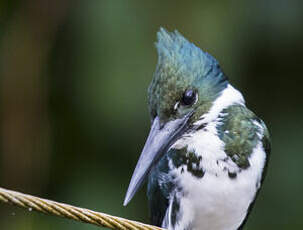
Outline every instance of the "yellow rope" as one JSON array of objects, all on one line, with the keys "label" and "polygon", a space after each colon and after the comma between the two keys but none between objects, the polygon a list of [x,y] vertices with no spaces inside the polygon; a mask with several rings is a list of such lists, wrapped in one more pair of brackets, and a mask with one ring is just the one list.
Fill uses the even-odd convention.
[{"label": "yellow rope", "polygon": [[82,208],[77,207],[37,197],[9,190],[0,187],[0,202],[7,203],[32,211],[32,210],[48,214],[62,217],[99,226],[106,227],[115,230],[164,230],[158,227],[153,226],[130,220],[101,213]]}]

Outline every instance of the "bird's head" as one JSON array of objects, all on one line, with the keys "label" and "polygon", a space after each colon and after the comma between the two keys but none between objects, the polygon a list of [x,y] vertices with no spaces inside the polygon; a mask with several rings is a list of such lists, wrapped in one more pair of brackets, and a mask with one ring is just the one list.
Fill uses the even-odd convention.
[{"label": "bird's head", "polygon": [[193,44],[188,41],[177,31],[170,33],[161,28],[158,34],[158,41],[156,45],[158,53],[158,62],[154,76],[148,90],[148,101],[152,124],[150,132],[143,150],[140,157],[133,175],[125,198],[124,205],[127,204],[141,185],[152,167],[179,138],[186,132],[193,127],[195,122],[208,113],[214,101],[228,85],[227,79],[221,70],[217,61],[210,55],[204,52]]}]

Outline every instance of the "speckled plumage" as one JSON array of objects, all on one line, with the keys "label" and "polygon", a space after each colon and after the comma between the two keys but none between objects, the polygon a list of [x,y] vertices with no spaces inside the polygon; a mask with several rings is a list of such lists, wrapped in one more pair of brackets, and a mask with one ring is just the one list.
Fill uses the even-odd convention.
[{"label": "speckled plumage", "polygon": [[252,112],[243,105],[233,105],[223,110],[219,117],[221,120],[217,127],[219,136],[221,140],[225,143],[225,151],[230,158],[242,169],[249,167],[248,158],[259,141],[263,141],[258,137],[258,133],[260,129],[266,130],[264,137],[265,138],[269,139],[269,137],[265,124]]},{"label": "speckled plumage", "polygon": [[[178,32],[169,33],[160,28],[156,45],[159,57],[158,63],[151,83],[148,89],[148,100],[152,123],[151,131],[137,165],[125,200],[127,204],[145,176],[148,175],[147,193],[149,204],[152,224],[173,230],[196,230],[200,229],[223,230],[234,230],[242,228],[261,186],[270,149],[269,133],[263,121],[247,108],[242,94],[230,85],[226,77],[215,59],[188,41]],[[189,90],[195,93],[195,100],[189,104],[182,102],[184,95]],[[179,131],[174,132],[170,127],[174,127]],[[166,143],[163,137],[170,138]],[[179,125],[182,120],[184,125]],[[149,154],[154,154],[151,159]]]},{"label": "speckled plumage", "polygon": [[[209,151],[208,148],[191,147],[192,141],[195,137],[195,133],[189,134],[182,140],[180,140],[181,144],[177,142],[159,161],[152,170],[149,176],[148,189],[147,193],[149,202],[152,223],[170,229],[198,229],[193,220],[188,221],[186,228],[180,228],[177,224],[182,219],[184,210],[180,206],[180,201],[182,196],[185,198],[190,196],[191,190],[195,190],[199,189],[199,183],[203,183],[205,174],[209,177],[218,178],[218,186],[220,186],[220,180],[234,181],[243,180],[243,173],[251,167],[254,171],[256,167],[254,161],[251,162],[251,155],[254,151],[257,145],[261,145],[268,157],[270,151],[268,131],[264,123],[243,105],[235,104],[222,110],[214,121],[210,122],[215,124],[214,126],[219,139],[224,143],[224,150],[226,154],[219,154],[212,159],[205,153]],[[255,179],[247,182],[245,189],[254,189],[251,193],[249,200],[245,203],[244,214],[234,229],[240,229],[247,217],[261,185],[264,175],[261,171]],[[191,189],[186,188],[187,181],[181,177],[186,174],[196,178],[197,188],[191,185]],[[201,189],[201,196],[200,200],[193,200],[193,203],[200,202],[206,202],[209,198],[205,197],[207,193]],[[227,188],[221,191],[228,194],[222,202],[227,202],[229,196],[234,196],[237,201],[238,195],[229,193],[230,188]],[[210,126],[207,125],[197,132],[203,133],[207,137],[207,132],[213,132],[209,129]],[[167,217],[167,211],[172,202],[171,217]],[[233,229],[231,228],[217,228],[213,227],[213,229]],[[224,209],[221,203],[217,208]],[[228,208],[225,209],[232,211],[234,207]],[[260,166],[263,170],[265,162]],[[201,135],[201,143],[204,136]],[[215,215],[211,211],[209,215]],[[214,199],[221,199],[215,197]],[[215,204],[213,200],[211,203]]]}]

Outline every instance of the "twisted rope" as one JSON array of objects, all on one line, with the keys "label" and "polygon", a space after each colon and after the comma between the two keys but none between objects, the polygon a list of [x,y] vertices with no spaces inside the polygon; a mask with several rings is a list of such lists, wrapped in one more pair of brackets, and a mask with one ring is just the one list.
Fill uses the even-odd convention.
[{"label": "twisted rope", "polygon": [[32,211],[32,210],[43,213],[70,219],[99,226],[106,227],[115,230],[164,230],[158,227],[145,224],[139,222],[117,217],[102,213],[93,211],[88,209],[81,208],[70,205],[49,200],[5,189],[0,187],[0,202],[7,203]]}]

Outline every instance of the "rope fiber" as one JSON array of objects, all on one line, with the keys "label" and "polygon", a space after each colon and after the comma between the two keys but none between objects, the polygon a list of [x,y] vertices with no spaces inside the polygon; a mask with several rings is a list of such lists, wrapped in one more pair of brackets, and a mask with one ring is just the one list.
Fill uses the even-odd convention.
[{"label": "rope fiber", "polygon": [[164,229],[155,226],[144,224],[139,222],[126,219],[119,217],[113,216],[106,214],[78,207],[41,198],[6,189],[0,187],[0,200],[1,202],[10,204],[32,211],[32,210],[46,214],[57,216],[95,225],[109,228],[115,230],[162,230]]}]

